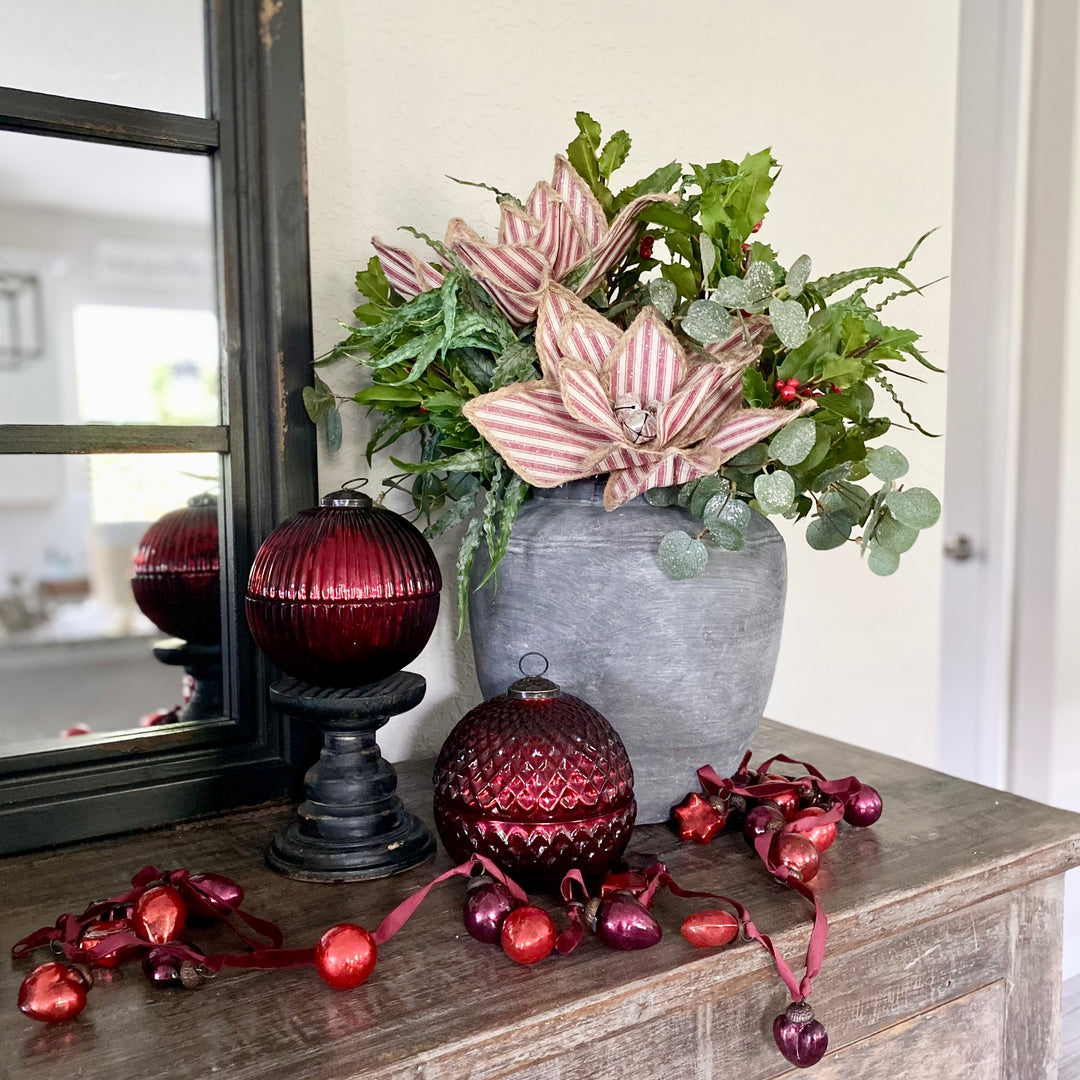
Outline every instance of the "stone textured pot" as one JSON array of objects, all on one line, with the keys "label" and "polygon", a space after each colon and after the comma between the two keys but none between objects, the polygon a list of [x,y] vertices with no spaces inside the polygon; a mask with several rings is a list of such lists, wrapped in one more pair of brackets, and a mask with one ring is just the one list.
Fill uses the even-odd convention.
[{"label": "stone textured pot", "polygon": [[[611,513],[602,508],[603,479],[590,479],[536,492],[522,508],[496,579],[470,596],[470,624],[478,679],[485,699],[500,693],[514,677],[520,656],[532,650],[545,654],[565,691],[592,703],[618,730],[632,761],[639,824],[666,821],[671,807],[696,786],[695,769],[708,762],[724,776],[734,771],[760,721],[773,678],[781,636],[786,586],[786,553],[782,537],[765,517],[754,512],[742,552],[711,549],[708,566],[699,577],[681,582],[667,578],[656,561],[657,543],[671,529],[700,530],[700,524],[679,508],[652,507],[641,497]],[[474,586],[487,570],[486,560],[478,557],[473,574]]]}]

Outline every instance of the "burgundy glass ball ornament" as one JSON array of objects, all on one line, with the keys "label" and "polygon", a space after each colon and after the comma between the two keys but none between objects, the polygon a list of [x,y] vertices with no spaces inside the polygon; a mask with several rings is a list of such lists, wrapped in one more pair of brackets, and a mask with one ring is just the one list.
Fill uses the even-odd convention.
[{"label": "burgundy glass ball ornament", "polygon": [[507,887],[485,875],[470,881],[463,907],[463,922],[468,933],[475,939],[487,944],[499,943],[502,925],[508,914],[522,903],[514,898]]},{"label": "burgundy glass ball ornament", "polygon": [[523,677],[502,694],[473,709],[452,730],[438,755],[434,776],[434,811],[437,830],[453,860],[462,861],[475,851],[486,856],[523,886],[556,892],[565,873],[575,868],[587,877],[601,876],[628,844],[636,813],[631,763],[618,733],[599,712],[541,675]]},{"label": "burgundy glass ball ornament", "polygon": [[867,827],[872,825],[880,818],[883,807],[882,799],[877,790],[864,783],[859,789],[845,799],[845,806],[844,819],[848,824],[859,827]]},{"label": "burgundy glass ball ornament", "polygon": [[246,605],[249,626],[259,648],[284,672],[304,682],[327,687],[354,687],[376,682],[405,667],[420,653],[433,631],[439,608],[441,577],[435,555],[419,531],[403,517],[373,502],[369,496],[345,487],[324,497],[320,506],[302,511],[273,531],[257,552],[249,577]]},{"label": "burgundy glass ball ornament", "polygon": [[135,600],[141,611],[163,632],[194,644],[213,645],[221,641],[218,513],[216,496],[204,493],[189,500],[187,507],[167,513],[152,525],[142,537],[134,557],[132,587]]},{"label": "burgundy glass ball ornament", "polygon": [[799,1068],[808,1068],[819,1062],[827,1050],[828,1036],[824,1026],[814,1018],[813,1009],[805,1002],[792,1002],[785,1011],[774,1019],[773,1028],[774,1039],[780,1051],[789,1062]]},{"label": "burgundy glass ball ornament", "polygon": [[617,892],[600,900],[593,911],[590,903],[586,910],[586,917],[597,938],[608,947],[622,951],[634,951],[649,948],[657,944],[662,937],[662,929],[653,915],[638,899],[628,892]]}]

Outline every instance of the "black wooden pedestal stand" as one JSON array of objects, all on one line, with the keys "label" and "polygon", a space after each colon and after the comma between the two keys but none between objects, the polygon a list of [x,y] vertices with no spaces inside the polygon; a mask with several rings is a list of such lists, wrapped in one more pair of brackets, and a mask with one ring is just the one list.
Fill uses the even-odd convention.
[{"label": "black wooden pedestal stand", "polygon": [[193,689],[190,697],[177,714],[176,721],[198,721],[221,718],[224,712],[223,693],[222,658],[220,645],[206,645],[194,644],[172,637],[154,645],[153,654],[158,661],[169,666],[181,666],[192,680]]},{"label": "black wooden pedestal stand", "polygon": [[314,686],[288,677],[275,682],[270,689],[271,702],[284,713],[314,723],[325,739],[320,759],[305,775],[305,799],[298,808],[297,819],[276,836],[266,856],[270,867],[288,876],[305,881],[338,882],[385,877],[405,871],[432,857],[436,842],[418,819],[405,810],[396,793],[397,777],[392,765],[382,759],[374,733],[393,716],[408,711],[421,702],[427,687],[423,677],[403,670],[379,682],[355,688],[335,689]]}]

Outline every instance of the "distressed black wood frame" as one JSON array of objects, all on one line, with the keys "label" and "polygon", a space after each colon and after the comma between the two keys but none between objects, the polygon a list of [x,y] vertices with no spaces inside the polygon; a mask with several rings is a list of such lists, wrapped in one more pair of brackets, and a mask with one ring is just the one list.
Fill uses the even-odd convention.
[{"label": "distressed black wood frame", "polygon": [[242,607],[248,567],[260,542],[279,521],[316,500],[315,434],[302,405],[302,388],[312,381],[300,0],[207,0],[208,86],[211,118],[190,117],[0,88],[0,129],[207,156],[213,166],[219,303],[223,332],[223,424],[209,427],[0,425],[0,453],[216,452],[223,455],[223,613],[226,629],[226,715],[219,721],[166,726],[0,758],[0,854],[196,817],[224,809],[282,798],[296,790],[311,744],[268,705],[269,668],[248,635]]}]

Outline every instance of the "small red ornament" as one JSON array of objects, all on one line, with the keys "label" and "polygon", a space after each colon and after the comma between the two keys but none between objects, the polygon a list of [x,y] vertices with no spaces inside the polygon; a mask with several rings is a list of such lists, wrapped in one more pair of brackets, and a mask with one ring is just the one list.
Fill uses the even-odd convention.
[{"label": "small red ornament", "polygon": [[743,835],[750,847],[754,848],[754,842],[757,836],[769,831],[778,832],[785,823],[785,816],[778,806],[771,802],[763,802],[751,808],[746,814],[743,824]]},{"label": "small red ornament", "polygon": [[[837,822],[830,822],[801,832],[801,834],[809,839],[817,849],[821,853],[828,849],[836,839],[837,833]],[[811,806],[801,811],[794,820],[798,821],[822,816],[826,813],[825,809],[819,806]]]},{"label": "small red ornament", "polygon": [[213,873],[203,873],[190,877],[190,883],[195,888],[191,904],[191,913],[210,918],[222,918],[241,907],[244,896],[243,888],[230,878]]},{"label": "small red ornament", "polygon": [[818,850],[810,840],[801,834],[780,832],[773,838],[770,848],[770,857],[773,863],[787,866],[790,871],[797,873],[803,882],[809,882],[817,875],[820,864],[820,858]]},{"label": "small red ornament", "polygon": [[142,537],[134,559],[132,589],[138,607],[163,632],[198,644],[217,644],[221,638],[218,514],[216,497],[208,494],[189,499],[187,507],[167,513],[152,525]]},{"label": "small red ornament", "polygon": [[333,926],[321,936],[315,950],[314,965],[320,977],[335,990],[346,990],[355,988],[367,980],[375,968],[377,956],[376,944],[371,934],[364,928],[355,924],[344,923]]},{"label": "small red ornament", "polygon": [[[101,920],[90,923],[83,932],[78,941],[78,948],[85,952],[97,947],[104,938],[133,929],[131,921],[125,918],[110,920]],[[98,957],[83,961],[91,965],[106,968],[114,968],[139,950],[140,946],[130,946],[117,949]]]},{"label": "small red ornament", "polygon": [[691,944],[697,947],[718,947],[728,944],[737,936],[739,929],[738,920],[729,912],[722,910],[711,910],[697,912],[687,917],[682,924],[681,929],[682,936]]},{"label": "small red ornament", "polygon": [[439,608],[441,577],[437,561],[427,541],[411,523],[357,491],[343,489],[323,497],[321,506],[304,510],[274,530],[259,549],[250,571],[246,604],[247,620],[258,647],[282,670],[303,681],[322,686],[357,686],[376,682],[405,667],[421,652],[433,631]]},{"label": "small red ornament", "polygon": [[554,949],[557,936],[555,925],[550,916],[543,910],[530,905],[523,905],[510,912],[503,921],[500,938],[503,949],[511,959],[522,965],[531,965],[544,960]]},{"label": "small red ornament", "polygon": [[673,811],[677,824],[678,833],[681,840],[707,844],[724,828],[727,814],[722,807],[718,807],[709,799],[697,793],[690,793]]},{"label": "small red ornament", "polygon": [[778,1048],[786,1059],[798,1068],[808,1068],[820,1061],[828,1047],[828,1035],[822,1024],[815,1019],[813,1011],[806,1001],[791,1003],[785,1012],[774,1018],[773,1030],[774,1038]]},{"label": "small red ornament", "polygon": [[447,851],[459,863],[475,852],[488,858],[523,886],[557,891],[564,875],[573,868],[588,877],[600,877],[629,842],[636,812],[631,765],[623,743],[608,721],[584,701],[562,692],[555,683],[541,676],[528,676],[511,685],[507,693],[491,699],[469,712],[454,728],[441,749],[435,768],[434,816],[436,825]]},{"label": "small red ornament", "polygon": [[169,885],[159,885],[146,889],[135,902],[131,921],[135,932],[145,940],[155,944],[161,944],[178,939],[185,926],[187,909],[184,899],[177,889]]},{"label": "small red ornament", "polygon": [[60,1022],[74,1018],[85,1008],[89,983],[86,977],[77,969],[58,962],[49,962],[37,966],[23,981],[18,992],[18,1007],[26,1015],[33,1019],[49,1023]]},{"label": "small red ornament", "polygon": [[844,820],[853,826],[866,827],[873,825],[881,816],[883,805],[882,799],[877,790],[864,783],[858,790],[845,799]]}]

